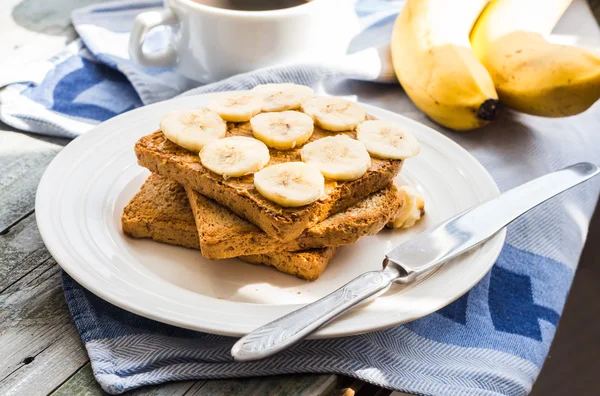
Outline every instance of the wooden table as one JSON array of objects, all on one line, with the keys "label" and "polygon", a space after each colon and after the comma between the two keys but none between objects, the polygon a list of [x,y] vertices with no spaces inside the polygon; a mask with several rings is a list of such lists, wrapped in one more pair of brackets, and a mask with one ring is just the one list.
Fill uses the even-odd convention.
[{"label": "wooden table", "polygon": [[[52,159],[69,141],[65,139],[43,137],[17,132],[0,123],[0,395],[94,395],[103,393],[93,377],[87,354],[66,306],[60,282],[60,269],[44,246],[37,229],[34,210],[35,191],[41,176]],[[76,36],[69,22],[70,10],[99,0],[68,0],[59,2],[35,0],[4,0],[0,14],[0,84],[14,78],[12,70],[17,74],[23,70],[20,66],[37,59],[44,59],[53,54]],[[381,396],[391,392],[361,382],[334,375],[295,375],[249,379],[231,380],[191,381],[165,384],[134,391],[128,394],[177,395],[234,395],[238,394],[275,395],[377,394]],[[360,99],[378,104],[380,92],[373,92]],[[395,110],[416,111],[406,99],[404,104],[396,104]],[[600,0],[592,1],[600,12]]]}]

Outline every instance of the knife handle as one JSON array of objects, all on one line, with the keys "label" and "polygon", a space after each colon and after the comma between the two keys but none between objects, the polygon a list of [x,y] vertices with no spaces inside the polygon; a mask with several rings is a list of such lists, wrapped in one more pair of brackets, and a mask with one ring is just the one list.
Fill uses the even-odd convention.
[{"label": "knife handle", "polygon": [[366,272],[332,293],[311,304],[307,305],[261,327],[241,338],[233,347],[231,352],[235,361],[247,361],[259,359],[269,356],[282,350],[301,340],[337,316],[377,293],[386,289],[400,274],[396,266],[390,266],[381,271]]}]

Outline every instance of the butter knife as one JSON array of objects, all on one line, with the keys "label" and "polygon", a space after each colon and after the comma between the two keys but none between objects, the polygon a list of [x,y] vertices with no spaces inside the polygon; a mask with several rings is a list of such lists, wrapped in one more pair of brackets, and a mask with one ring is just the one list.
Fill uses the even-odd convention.
[{"label": "butter knife", "polygon": [[534,207],[564,191],[597,175],[600,169],[592,163],[579,163],[543,176],[508,191],[495,198],[474,207],[443,222],[413,239],[398,246],[386,254],[383,263],[383,270],[364,273],[332,293],[316,301],[258,328],[240,339],[232,348],[231,353],[235,361],[249,361],[265,358],[287,348],[303,339],[336,317],[369,298],[388,289],[393,282],[402,283],[409,283],[438,268],[446,262],[470,250],[493,236],[510,223]]}]

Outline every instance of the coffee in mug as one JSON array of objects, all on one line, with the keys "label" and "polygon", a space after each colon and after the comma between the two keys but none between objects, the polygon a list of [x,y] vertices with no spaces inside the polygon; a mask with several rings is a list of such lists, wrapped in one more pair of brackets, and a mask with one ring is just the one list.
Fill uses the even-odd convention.
[{"label": "coffee in mug", "polygon": [[304,4],[311,0],[193,0],[194,2],[208,6],[226,9],[244,11],[263,11],[280,9],[289,8]]}]

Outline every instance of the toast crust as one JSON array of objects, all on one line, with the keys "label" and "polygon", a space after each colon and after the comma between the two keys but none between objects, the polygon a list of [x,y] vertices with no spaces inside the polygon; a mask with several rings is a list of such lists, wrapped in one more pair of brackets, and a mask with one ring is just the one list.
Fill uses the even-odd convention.
[{"label": "toast crust", "polygon": [[[173,182],[165,183],[165,179],[153,174],[146,181],[141,188],[124,209],[121,217],[123,233],[134,238],[149,238],[155,241],[195,249],[200,249],[199,237],[193,213],[187,199],[184,188],[178,184]],[[316,249],[295,252],[276,252],[238,257],[242,260],[254,264],[260,264],[272,266],[279,271],[293,275],[305,280],[315,280],[321,275],[336,252],[336,247]]]},{"label": "toast crust", "polygon": [[[353,205],[370,194],[383,188],[395,177],[402,167],[402,160],[383,160],[372,158],[372,165],[362,177],[352,181],[338,181],[326,180],[324,196],[316,202],[297,208],[284,208],[262,197],[254,187],[252,175],[224,180],[222,176],[213,173],[201,165],[199,156],[169,141],[162,132],[157,131],[138,140],[135,146],[138,163],[153,172],[174,180],[216,201],[260,228],[271,237],[284,241],[294,240],[306,229],[322,221],[328,217]],[[301,161],[299,148],[285,151],[269,149],[271,158],[268,165],[293,161]],[[249,123],[228,123],[227,136],[252,136],[252,131]],[[333,134],[316,127],[310,142]],[[355,139],[355,132],[342,132]]]},{"label": "toast crust", "polygon": [[[397,211],[400,205],[400,201],[396,187],[391,182],[388,186],[372,194],[355,205],[328,218],[303,232],[296,240],[282,242],[269,236],[256,226],[233,213],[223,206],[191,189],[186,187],[187,195],[198,226],[200,245],[204,256],[213,259],[227,258],[251,254],[261,254],[277,251],[297,251],[309,249],[347,245],[356,242],[359,238],[379,232]],[[164,183],[176,183],[166,179]]]},{"label": "toast crust", "polygon": [[175,183],[164,183],[163,180],[151,175],[144,183],[140,189],[124,209],[121,218],[123,232],[127,235],[134,238],[149,238],[173,245],[177,245],[195,249],[200,249],[198,234],[193,213],[190,208],[186,207],[187,197],[184,190]]},{"label": "toast crust", "polygon": [[336,253],[337,248],[331,247],[329,248],[315,249],[298,252],[282,252],[243,256],[239,258],[251,264],[263,264],[272,266],[282,272],[310,281],[317,279],[325,270],[329,262]]}]

